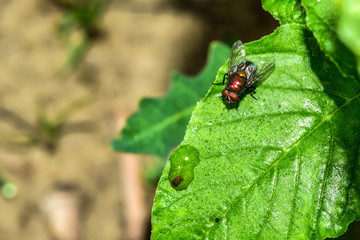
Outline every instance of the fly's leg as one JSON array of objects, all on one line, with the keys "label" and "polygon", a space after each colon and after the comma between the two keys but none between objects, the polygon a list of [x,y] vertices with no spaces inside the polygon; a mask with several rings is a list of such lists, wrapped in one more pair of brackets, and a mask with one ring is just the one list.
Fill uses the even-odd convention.
[{"label": "fly's leg", "polygon": [[225,72],[222,83],[214,83],[214,82],[211,84],[216,85],[224,85],[226,76],[228,76],[227,72],[226,74]]},{"label": "fly's leg", "polygon": [[250,91],[251,92],[249,92],[252,97],[256,100],[258,100],[253,94],[256,88],[255,86],[251,86],[249,87]]},{"label": "fly's leg", "polygon": [[238,112],[239,105],[240,101],[237,101],[236,104],[236,112]]}]

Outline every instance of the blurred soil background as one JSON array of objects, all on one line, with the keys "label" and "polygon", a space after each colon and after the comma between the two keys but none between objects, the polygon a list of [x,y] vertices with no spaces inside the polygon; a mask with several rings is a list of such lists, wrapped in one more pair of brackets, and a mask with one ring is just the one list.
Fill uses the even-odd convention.
[{"label": "blurred soil background", "polygon": [[[59,34],[59,28],[70,22],[65,13],[74,6],[84,6],[90,2],[85,0],[22,0],[14,1],[0,0],[0,170],[2,186],[9,182],[10,195],[0,197],[0,240],[45,239],[72,240],[82,239],[123,240],[150,239],[150,213],[156,185],[143,175],[163,160],[151,157],[113,152],[109,147],[109,142],[118,135],[128,116],[137,110],[139,100],[143,97],[159,97],[167,94],[171,72],[176,69],[188,75],[193,75],[199,72],[205,64],[209,43],[215,39],[230,43],[239,38],[245,42],[258,39],[272,32],[278,24],[271,16],[262,9],[260,1],[232,0],[119,0],[109,1],[102,14],[90,28],[75,28],[63,35]],[[209,86],[213,79],[209,79]]]}]

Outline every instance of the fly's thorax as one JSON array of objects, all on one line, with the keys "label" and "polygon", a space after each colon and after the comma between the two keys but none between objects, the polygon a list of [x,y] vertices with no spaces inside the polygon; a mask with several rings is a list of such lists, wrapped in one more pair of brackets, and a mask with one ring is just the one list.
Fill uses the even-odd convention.
[{"label": "fly's thorax", "polygon": [[239,77],[246,79],[247,77],[246,72],[244,70],[240,70],[238,71],[237,71],[235,75],[237,75]]}]

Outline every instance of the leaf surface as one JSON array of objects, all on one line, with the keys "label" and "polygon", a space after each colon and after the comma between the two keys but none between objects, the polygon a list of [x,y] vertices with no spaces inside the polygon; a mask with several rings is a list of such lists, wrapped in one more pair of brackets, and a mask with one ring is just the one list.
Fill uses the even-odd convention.
[{"label": "leaf surface", "polygon": [[[272,34],[258,41],[247,44],[245,48],[248,59],[256,63],[275,59],[275,71],[257,87],[255,95],[258,101],[247,95],[241,100],[238,111],[227,108],[218,96],[224,86],[213,86],[205,98],[199,102],[193,113],[182,144],[194,147],[198,150],[200,161],[194,169],[194,177],[185,190],[177,191],[172,187],[168,178],[170,162],[167,163],[159,183],[152,212],[152,239],[315,239],[323,239],[327,237],[336,237],[344,232],[350,222],[360,218],[359,144],[360,134],[360,86],[354,78],[347,79],[339,72],[337,67],[324,56],[311,32],[299,24],[287,24],[280,27]],[[221,82],[227,68],[226,63],[218,72],[215,82]]]},{"label": "leaf surface", "polygon": [[357,59],[357,69],[360,74],[360,2],[356,0],[345,0],[343,2],[342,9],[338,25],[338,33],[339,37],[346,46],[356,55]]},{"label": "leaf surface", "polygon": [[217,70],[226,60],[230,51],[229,47],[221,43],[214,42],[210,47],[209,58],[206,67],[201,73],[194,77],[185,76],[177,72],[172,75],[172,86],[170,92],[167,96],[158,99],[150,98],[145,98],[141,100],[138,112],[131,116],[127,121],[126,125],[120,134],[118,138],[113,140],[111,145],[114,150],[119,151],[137,153],[146,153],[160,156],[167,157],[171,150],[180,143],[183,137],[192,112],[197,103],[206,93],[211,85]]},{"label": "leaf surface", "polygon": [[262,5],[265,10],[270,12],[274,17],[275,18],[280,21],[281,24],[294,23],[304,24],[305,22],[305,11],[303,7],[301,5],[300,0],[295,0],[291,1],[287,0],[262,0]]},{"label": "leaf surface", "polygon": [[340,16],[343,2],[342,0],[301,0],[302,4],[306,10],[306,21],[307,25],[313,33],[321,48],[325,53],[336,65],[345,76],[351,76],[356,75],[356,60],[354,55],[340,40],[338,36],[337,29],[338,20]]}]

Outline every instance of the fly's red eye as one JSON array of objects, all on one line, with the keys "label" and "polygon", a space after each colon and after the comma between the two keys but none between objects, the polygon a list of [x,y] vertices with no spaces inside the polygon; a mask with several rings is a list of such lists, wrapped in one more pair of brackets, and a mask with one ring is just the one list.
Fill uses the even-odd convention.
[{"label": "fly's red eye", "polygon": [[231,101],[235,101],[234,102],[239,100],[239,98],[237,94],[233,92],[230,92],[229,96]]},{"label": "fly's red eye", "polygon": [[223,89],[222,92],[223,99],[224,98],[226,98],[228,94],[228,90],[227,89]]}]

